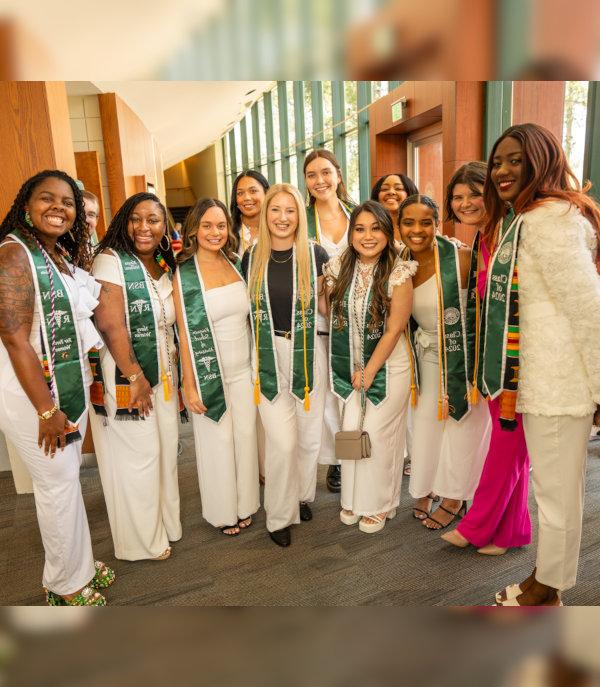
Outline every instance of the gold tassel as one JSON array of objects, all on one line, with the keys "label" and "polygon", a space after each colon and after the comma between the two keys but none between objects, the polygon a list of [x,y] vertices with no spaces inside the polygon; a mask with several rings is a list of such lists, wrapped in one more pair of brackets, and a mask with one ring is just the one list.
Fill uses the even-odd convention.
[{"label": "gold tassel", "polygon": [[163,369],[161,369],[161,377],[163,388],[164,400],[169,402],[170,398],[170,382],[169,378]]},{"label": "gold tassel", "polygon": [[304,410],[307,412],[311,411],[310,410],[310,400],[309,393],[310,389],[307,385],[304,388]]},{"label": "gold tassel", "polygon": [[443,395],[443,397],[438,399],[438,420],[444,420],[448,419],[449,415],[449,402],[448,395]]},{"label": "gold tassel", "polygon": [[473,386],[470,393],[470,401],[471,405],[475,405],[478,403],[479,399],[479,395],[478,390],[476,386]]},{"label": "gold tassel", "polygon": [[411,406],[416,408],[417,404],[417,393],[416,386],[413,382],[413,384],[411,384]]},{"label": "gold tassel", "polygon": [[254,402],[255,406],[260,404],[260,384],[258,376],[257,375],[254,385]]}]

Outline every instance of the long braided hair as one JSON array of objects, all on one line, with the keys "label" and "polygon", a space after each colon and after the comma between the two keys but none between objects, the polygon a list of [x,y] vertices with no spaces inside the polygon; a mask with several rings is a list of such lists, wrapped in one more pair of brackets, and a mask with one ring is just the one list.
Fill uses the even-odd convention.
[{"label": "long braided hair", "polygon": [[[123,204],[114,216],[104,236],[95,248],[93,255],[97,255],[108,249],[124,252],[132,256],[136,256],[134,244],[128,233],[128,225],[130,217],[139,203],[146,201],[151,201],[157,204],[160,208],[165,221],[166,233],[168,235],[167,216],[166,209],[158,197],[154,194],[146,192],[140,192],[129,197]],[[160,252],[170,269],[174,272],[176,268],[176,261],[171,246],[167,251],[160,247],[155,250],[155,256]]]},{"label": "long braided hair", "polygon": [[91,251],[88,228],[86,222],[84,205],[81,191],[72,177],[60,170],[44,170],[26,180],[19,190],[8,213],[0,225],[0,242],[12,231],[19,229],[27,235],[34,237],[36,233],[35,227],[30,227],[25,220],[25,207],[37,186],[46,179],[54,177],[67,183],[72,190],[75,202],[76,214],[75,220],[70,230],[58,238],[57,245],[61,247],[75,266],[88,269],[91,262]]}]

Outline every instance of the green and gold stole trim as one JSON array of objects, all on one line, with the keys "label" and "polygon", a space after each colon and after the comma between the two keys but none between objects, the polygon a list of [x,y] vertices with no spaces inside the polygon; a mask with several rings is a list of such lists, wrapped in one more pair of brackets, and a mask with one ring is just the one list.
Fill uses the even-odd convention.
[{"label": "green and gold stole trim", "polygon": [[[437,325],[439,376],[438,391],[438,420],[444,420],[451,417],[459,422],[470,410],[468,398],[467,335],[461,297],[461,278],[459,254],[457,246],[443,236],[437,235],[433,243],[434,261],[437,292]],[[419,367],[414,338],[418,325],[412,315],[406,332],[411,355],[411,371],[414,377],[410,388],[418,388],[419,380],[418,371]],[[412,393],[412,403],[416,406],[416,397]]]},{"label": "green and gold stole trim", "polygon": [[[296,253],[296,248],[294,244],[292,258],[293,274],[292,319],[290,336],[292,353],[290,357],[291,394],[303,402],[305,410],[310,411],[310,396],[314,390],[316,336],[317,286],[317,274],[314,244],[310,243],[311,295],[308,304],[299,296]],[[255,395],[255,404],[260,403],[260,393],[272,402],[280,393],[279,375],[276,357],[275,337],[270,303],[267,290],[268,286],[268,261],[263,273],[259,274],[255,293],[251,295],[251,321],[256,360]],[[254,246],[250,250],[247,274],[251,274]]]},{"label": "green and gold stole trim", "polygon": [[[313,240],[320,244],[321,239],[320,225],[315,203],[307,207],[306,211],[307,215],[308,235],[310,240]],[[341,206],[349,222],[349,220],[353,207],[338,199]]]},{"label": "green and gold stole trim", "polygon": [[[41,347],[44,353],[40,362],[50,389],[57,405],[73,425],[77,425],[86,408],[84,358],[76,327],[76,320],[70,294],[62,274],[48,257],[54,285],[54,304],[52,297],[51,279],[46,261],[37,243],[23,232],[17,229],[8,235],[24,248],[28,257],[34,284],[36,301],[40,318]],[[53,325],[55,334],[55,359],[52,361],[52,333]],[[81,437],[73,435],[74,440]]]},{"label": "green and gold stole trim", "polygon": [[[334,394],[345,403],[354,390],[352,384],[352,377],[355,370],[355,365],[353,345],[355,324],[354,319],[350,315],[350,304],[354,299],[358,269],[358,260],[355,266],[352,282],[344,295],[342,303],[342,322],[332,313],[330,320],[330,343],[329,352],[330,386]],[[385,318],[376,329],[370,327],[372,316],[370,310],[372,299],[372,281],[365,295],[366,306],[363,312],[363,319],[361,325],[363,340],[363,356],[362,367],[366,366],[371,357],[385,330]],[[367,398],[376,406],[387,398],[388,388],[388,367],[386,362],[379,370],[366,394]]]},{"label": "green and gold stole trim", "polygon": [[483,238],[480,232],[476,233],[472,249],[467,292],[466,315],[467,349],[467,359],[468,377],[471,383],[470,402],[473,406],[478,403],[479,393],[485,393],[483,389],[481,360],[483,355],[482,322],[482,305],[478,287],[479,273],[482,267],[483,259],[482,254]]},{"label": "green and gold stole trim", "polygon": [[513,220],[511,212],[503,222],[501,234],[496,249],[491,256],[488,268],[484,316],[483,349],[483,387],[491,399],[500,395],[500,423],[504,429],[513,430],[516,426],[515,418],[519,371],[518,277],[517,259],[518,245],[523,216],[517,215]]},{"label": "green and gold stole trim", "polygon": [[[176,274],[182,299],[185,330],[183,334],[186,338],[191,355],[196,386],[203,403],[207,409],[205,416],[218,423],[226,412],[227,406],[222,379],[222,370],[218,348],[214,333],[213,324],[206,306],[205,289],[200,268],[195,254],[192,258],[181,264]],[[238,266],[231,263],[232,268],[244,281]]]}]

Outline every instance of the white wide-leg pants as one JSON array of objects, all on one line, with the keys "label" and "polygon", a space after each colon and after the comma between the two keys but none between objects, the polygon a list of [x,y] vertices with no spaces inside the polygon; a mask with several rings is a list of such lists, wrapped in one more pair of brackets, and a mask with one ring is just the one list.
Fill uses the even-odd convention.
[{"label": "white wide-leg pants", "polygon": [[316,487],[317,465],[321,443],[326,386],[328,382],[326,349],[321,337],[317,337],[314,389],[310,397],[310,411],[306,412],[301,401],[290,394],[290,368],[291,340],[276,336],[275,340],[280,386],[279,396],[271,404],[263,395],[258,407],[265,433],[265,481],[264,502],[267,518],[267,528],[271,533],[299,522],[299,502],[314,502]]},{"label": "white wide-leg pants", "polygon": [[[408,367],[408,360],[399,355],[400,366],[389,365],[388,378],[388,396],[380,405],[375,406],[368,400],[363,428],[369,433],[372,451],[370,457],[362,460],[341,460],[342,476],[341,505],[343,509],[351,511],[357,515],[368,516],[391,511],[399,505],[406,432],[406,416],[409,397],[410,375]],[[344,430],[359,430],[360,414],[360,395],[355,391],[346,403],[343,426]],[[403,338],[397,346],[406,346]]]},{"label": "white wide-leg pants", "polygon": [[581,539],[588,442],[593,416],[578,417],[564,416],[543,417],[525,413],[523,419],[527,447],[533,469],[532,479],[538,511],[538,543],[536,569],[536,580],[561,592],[575,586],[577,573]]},{"label": "white wide-leg pants", "polygon": [[238,378],[229,382],[223,382],[228,409],[218,424],[205,416],[192,413],[195,444],[203,517],[214,527],[231,526],[255,513],[260,508],[260,497],[258,475],[258,466],[256,407],[254,403],[251,370],[249,366]]},{"label": "white wide-leg pants", "polygon": [[[60,596],[75,593],[91,581],[95,573],[90,534],[81,489],[79,476],[82,442],[78,441],[57,452],[53,458],[45,455],[38,445],[39,420],[32,404],[26,396],[0,389],[0,429],[13,444],[27,467],[32,478],[37,517],[45,553],[45,561],[42,585]],[[87,423],[87,411],[80,422],[79,431],[84,437]]]},{"label": "white wide-leg pants", "polygon": [[138,560],[155,558],[163,553],[171,542],[181,539],[180,504],[177,465],[179,422],[177,393],[172,393],[169,401],[165,401],[162,385],[155,386],[152,399],[153,409],[145,420],[131,421],[115,420],[114,381],[106,387],[105,400],[108,417],[98,416],[92,406],[90,410],[90,419],[97,459],[117,559]]}]

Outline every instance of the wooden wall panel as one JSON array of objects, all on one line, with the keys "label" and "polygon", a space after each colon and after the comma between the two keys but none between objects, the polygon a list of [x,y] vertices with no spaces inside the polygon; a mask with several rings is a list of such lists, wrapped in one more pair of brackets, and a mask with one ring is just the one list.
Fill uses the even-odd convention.
[{"label": "wooden wall panel", "polygon": [[47,105],[56,167],[75,177],[77,173],[73,149],[67,96],[64,82],[46,82]]},{"label": "wooden wall panel", "polygon": [[124,101],[113,93],[99,95],[100,110],[104,142],[107,174],[111,207],[114,216],[127,197],[142,190],[146,191],[146,182],[154,184],[160,198],[164,201],[165,190],[161,160],[157,159],[154,139],[143,123]]},{"label": "wooden wall panel", "polygon": [[565,87],[565,81],[513,81],[513,95],[512,120],[513,124],[518,124],[532,122],[544,126],[554,133],[561,142],[562,139]]},{"label": "wooden wall panel", "polygon": [[[434,82],[421,81],[403,83],[387,96],[370,105],[371,175],[373,182],[382,175],[397,172],[405,172],[407,168],[407,149],[406,140],[410,132],[418,132],[437,122],[442,122],[442,142],[443,150],[442,173],[444,188],[457,168],[467,162],[481,159],[483,149],[484,83],[477,81],[458,81]],[[400,122],[392,123],[391,104],[403,95],[407,96],[407,109],[405,118]],[[452,234],[454,230],[452,223],[445,223],[444,233]]]},{"label": "wooden wall panel", "polygon": [[116,98],[115,93],[99,94],[98,97],[105,153],[106,169],[109,191],[111,210],[114,216],[125,200],[126,194],[121,145]]},{"label": "wooden wall panel", "polygon": [[75,160],[77,172],[77,177],[84,183],[85,189],[95,194],[99,200],[99,217],[96,231],[98,239],[102,238],[106,231],[106,219],[104,201],[104,197],[98,155],[98,151],[84,151],[75,153]]},{"label": "wooden wall panel", "polygon": [[39,82],[15,81],[0,81],[0,158],[3,162],[0,166],[0,217],[4,217],[22,183],[36,173],[45,169],[62,168],[72,175],[76,174],[73,150],[70,134],[67,100],[63,84]]}]

